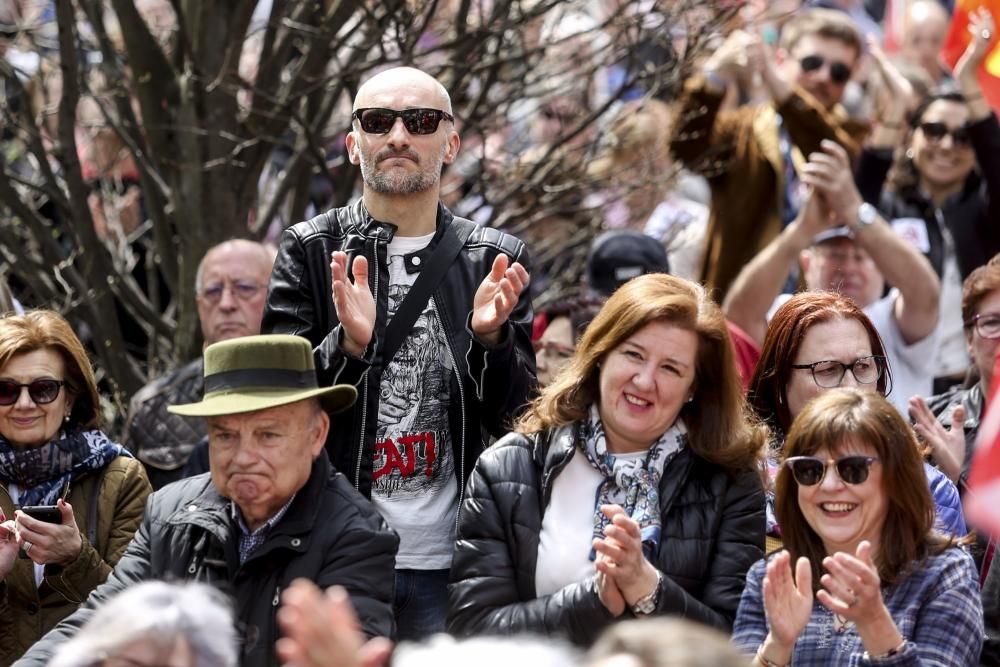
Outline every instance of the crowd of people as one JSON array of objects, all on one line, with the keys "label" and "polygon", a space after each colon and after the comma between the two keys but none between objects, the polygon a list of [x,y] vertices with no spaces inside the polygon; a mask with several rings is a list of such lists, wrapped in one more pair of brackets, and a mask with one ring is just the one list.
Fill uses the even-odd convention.
[{"label": "crowd of people", "polygon": [[[130,399],[120,445],[102,419],[97,376],[79,331],[47,304],[20,303],[0,288],[0,663],[21,665],[369,667],[512,663],[601,666],[1000,665],[1000,571],[994,534],[965,520],[963,504],[1000,338],[1000,124],[983,97],[977,73],[995,45],[995,19],[986,9],[970,12],[968,48],[952,69],[936,58],[951,9],[934,0],[900,3],[909,23],[900,53],[884,54],[876,2],[789,3],[772,23],[733,28],[692,68],[675,100],[639,97],[611,111],[599,156],[580,173],[610,184],[598,202],[609,229],[591,243],[578,290],[535,311],[536,283],[555,280],[557,264],[534,265],[532,243],[545,233],[481,225],[442,189],[464,140],[449,90],[420,68],[394,67],[369,75],[354,96],[344,154],[362,175],[356,200],[285,228],[275,245],[237,238],[210,248],[198,265],[195,288],[204,355],[147,384]],[[685,174],[665,185],[649,177],[667,163]],[[539,140],[559,137],[557,122]]]}]

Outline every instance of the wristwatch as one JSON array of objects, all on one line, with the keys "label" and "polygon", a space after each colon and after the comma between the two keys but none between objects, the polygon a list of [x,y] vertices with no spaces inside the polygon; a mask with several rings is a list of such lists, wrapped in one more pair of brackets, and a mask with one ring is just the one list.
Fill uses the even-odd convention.
[{"label": "wristwatch", "polygon": [[878,217],[878,212],[876,208],[867,202],[865,202],[858,206],[856,231],[860,231],[869,227],[874,224]]},{"label": "wristwatch", "polygon": [[647,616],[655,612],[658,604],[662,588],[663,578],[663,573],[657,570],[657,581],[652,591],[637,600],[630,608],[632,612],[635,616]]}]

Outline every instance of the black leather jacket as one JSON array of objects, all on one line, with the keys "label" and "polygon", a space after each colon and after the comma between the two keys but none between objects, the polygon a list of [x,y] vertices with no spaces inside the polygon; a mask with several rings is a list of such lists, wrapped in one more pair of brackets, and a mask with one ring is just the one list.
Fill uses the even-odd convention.
[{"label": "black leather jacket", "polygon": [[231,502],[220,495],[207,474],[179,481],[149,496],[141,526],[106,582],[93,591],[85,604],[37,642],[17,664],[22,667],[47,665],[59,645],[76,634],[102,603],[131,585],[150,579],[198,581],[214,585],[232,596],[234,615],[241,641],[240,664],[244,667],[279,665],[273,648],[280,635],[276,620],[280,594],[296,577],[308,578],[324,589],[337,584],[347,590],[366,636],[394,636],[392,605],[394,586],[394,563],[399,540],[368,502],[359,496],[344,476],[333,472],[326,456],[321,454],[313,463],[310,478],[296,495],[286,514],[241,565],[239,561],[238,540],[239,529],[232,517]]},{"label": "black leather jacket", "polygon": [[[450,574],[448,631],[457,635],[535,633],[564,636],[574,643],[588,645],[614,620],[597,596],[594,576],[543,597],[536,596],[535,573],[542,519],[550,500],[553,482],[578,450],[575,446],[576,429],[572,426],[530,437],[516,433],[509,434],[485,452],[475,466],[461,512],[454,558]],[[662,517],[662,540],[653,565],[665,575],[655,614],[680,616],[729,631],[732,625],[750,566],[763,556],[765,525],[765,497],[760,475],[751,469],[734,476],[685,448],[673,458],[664,471],[659,486]]]},{"label": "black leather jacket", "polygon": [[[327,447],[335,467],[344,472],[364,495],[370,496],[382,368],[381,345],[387,322],[389,278],[386,251],[396,226],[373,220],[360,200],[352,205],[335,209],[295,225],[283,233],[269,286],[261,332],[296,334],[312,341],[320,386],[346,382],[358,387],[359,399],[355,407],[330,430]],[[474,337],[469,326],[474,295],[501,251],[531,271],[527,251],[522,241],[494,229],[477,227],[470,221],[455,217],[439,204],[436,235],[427,248],[405,258],[407,266],[427,259],[444,233],[469,225],[476,227],[432,296],[447,336],[453,369],[449,422],[460,494],[476,459],[485,447],[483,431],[499,438],[505,431],[511,417],[528,402],[535,381],[534,357],[530,337],[533,314],[527,289],[511,314],[497,345],[486,345]],[[332,299],[331,252],[346,251],[350,268],[355,255],[363,254],[369,261],[369,281],[377,309],[374,338],[362,359],[347,354],[340,345],[341,329]]]}]

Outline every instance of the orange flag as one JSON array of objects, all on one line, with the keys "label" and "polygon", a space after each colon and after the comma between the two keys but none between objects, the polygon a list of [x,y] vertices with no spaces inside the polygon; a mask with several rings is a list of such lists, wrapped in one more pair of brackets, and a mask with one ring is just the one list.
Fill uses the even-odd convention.
[{"label": "orange flag", "polygon": [[[950,68],[954,67],[963,54],[971,39],[968,29],[970,13],[981,7],[987,8],[994,17],[994,22],[1000,24],[1000,0],[956,0],[955,7],[950,28],[945,40],[941,55]],[[992,49],[987,56],[979,73],[979,80],[984,98],[995,110],[1000,110],[1000,49],[997,45],[997,37],[995,34]]]}]

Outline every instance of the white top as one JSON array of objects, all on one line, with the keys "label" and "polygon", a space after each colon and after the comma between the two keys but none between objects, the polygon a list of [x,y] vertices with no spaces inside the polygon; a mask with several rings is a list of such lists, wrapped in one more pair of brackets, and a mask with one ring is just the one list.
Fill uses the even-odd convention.
[{"label": "white top", "polygon": [[[552,594],[570,584],[582,581],[595,574],[594,563],[589,558],[594,537],[594,516],[598,489],[605,477],[593,467],[582,452],[574,451],[573,456],[553,482],[550,499],[543,518],[538,547],[535,578],[536,596],[540,597]],[[614,454],[617,459],[626,460],[646,457],[647,451],[626,454]]]},{"label": "white top", "polygon": [[[451,564],[458,506],[458,493],[448,417],[450,385],[454,368],[441,323],[432,299],[414,324],[408,336],[383,372],[379,388],[380,394],[376,443],[373,454],[372,503],[401,538],[396,563],[398,569],[434,570],[449,568]],[[403,258],[426,248],[434,233],[420,237],[394,237],[388,247],[390,283],[388,287],[389,316],[394,315],[420,272],[419,258],[413,258],[409,272]]]}]

